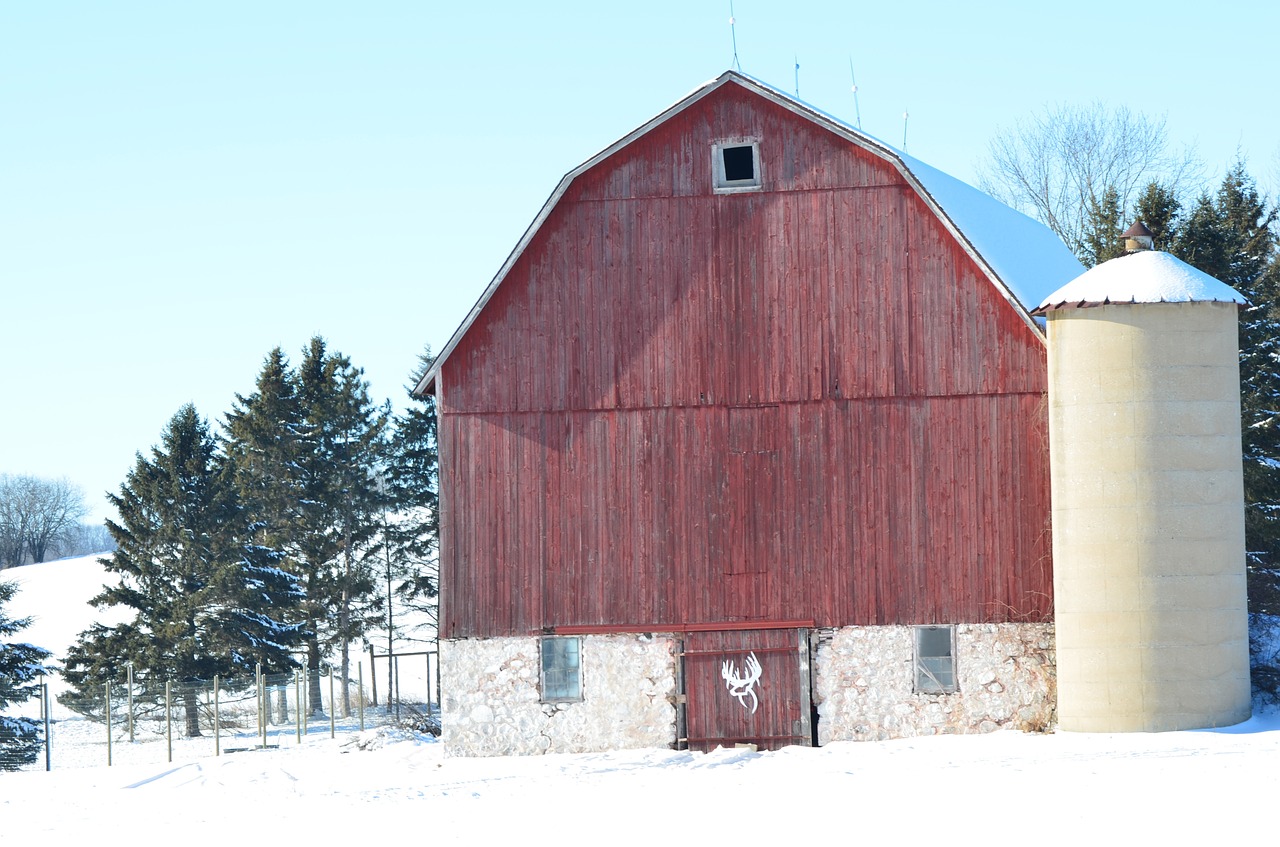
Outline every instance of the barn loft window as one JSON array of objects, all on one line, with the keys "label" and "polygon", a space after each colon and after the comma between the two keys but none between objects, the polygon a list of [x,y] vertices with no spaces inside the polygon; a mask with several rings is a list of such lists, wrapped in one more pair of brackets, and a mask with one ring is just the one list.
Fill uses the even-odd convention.
[{"label": "barn loft window", "polygon": [[714,188],[717,193],[731,193],[741,191],[759,190],[762,184],[761,178],[759,152],[759,141],[755,139],[733,139],[713,143],[713,162]]},{"label": "barn loft window", "polygon": [[580,639],[576,637],[546,637],[541,639],[541,698],[543,702],[556,702],[577,701],[582,700],[580,654]]},{"label": "barn loft window", "polygon": [[919,626],[914,628],[915,642],[915,689],[917,693],[935,694],[952,693],[958,690],[955,663],[955,628],[951,626]]}]

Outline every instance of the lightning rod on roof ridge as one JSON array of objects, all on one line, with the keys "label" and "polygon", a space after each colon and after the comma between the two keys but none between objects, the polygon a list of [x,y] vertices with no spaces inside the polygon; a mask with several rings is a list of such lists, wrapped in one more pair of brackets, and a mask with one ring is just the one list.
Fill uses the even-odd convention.
[{"label": "lightning rod on roof ridge", "polygon": [[795,70],[794,69],[795,77],[795,95],[797,100],[800,99],[799,74],[800,65],[798,61],[798,54],[794,54]]},{"label": "lightning rod on roof ridge", "polygon": [[903,153],[908,152],[907,147],[907,133],[909,114],[909,112],[904,108],[903,119],[904,124],[903,135]]},{"label": "lightning rod on roof ridge", "polygon": [[736,31],[735,24],[736,22],[734,13],[732,0],[730,0],[730,12],[729,23],[731,31],[731,35],[733,50],[733,55],[732,59],[733,67],[740,73],[742,69],[739,60],[736,42]]},{"label": "lightning rod on roof ridge", "polygon": [[851,88],[853,95],[855,107],[855,112],[857,130],[862,131],[858,98],[858,89],[851,56],[849,56],[849,62],[851,77]]}]

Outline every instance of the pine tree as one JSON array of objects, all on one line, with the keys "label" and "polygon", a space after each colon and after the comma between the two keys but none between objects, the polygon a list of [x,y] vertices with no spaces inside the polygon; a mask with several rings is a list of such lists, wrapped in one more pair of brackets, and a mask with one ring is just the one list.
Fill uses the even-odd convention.
[{"label": "pine tree", "polygon": [[419,366],[412,375],[408,390],[410,405],[403,414],[395,417],[387,472],[393,517],[387,526],[386,539],[388,560],[400,576],[397,592],[411,609],[424,614],[433,624],[436,620],[436,600],[438,589],[438,536],[439,532],[437,427],[434,396],[418,397],[411,391],[429,369],[433,361],[429,348],[419,357]]},{"label": "pine tree", "polygon": [[[119,549],[101,563],[119,579],[90,602],[98,606],[123,606],[134,611],[134,620],[114,627],[98,625],[83,633],[68,653],[64,675],[81,699],[96,694],[102,684],[117,681],[130,661],[147,697],[160,698],[165,680],[193,683],[217,676],[251,678],[260,663],[265,672],[279,672],[293,665],[288,654],[297,636],[296,628],[278,620],[277,608],[291,606],[298,592],[294,580],[279,566],[280,554],[251,540],[251,528],[231,486],[235,467],[221,456],[207,426],[190,404],[181,408],[163,431],[161,445],[152,449],[150,460],[139,455],[119,494],[109,497],[119,519],[106,524]],[[189,688],[183,693],[187,735],[200,735],[195,692]]]},{"label": "pine tree", "polygon": [[1250,601],[1251,611],[1280,615],[1280,258],[1277,254],[1275,230],[1278,210],[1268,207],[1241,162],[1231,167],[1216,195],[1203,195],[1181,226],[1172,251],[1179,258],[1232,286],[1249,301],[1240,314],[1239,334],[1243,460]]},{"label": "pine tree", "polygon": [[1121,214],[1119,193],[1114,186],[1108,186],[1100,196],[1090,194],[1087,203],[1087,210],[1082,237],[1085,256],[1083,262],[1091,267],[1123,254],[1124,249],[1121,237]]},{"label": "pine tree", "polygon": [[[381,522],[383,499],[378,487],[378,472],[385,450],[385,434],[390,412],[372,404],[363,372],[340,353],[329,353],[322,338],[313,338],[298,370],[298,392],[302,407],[306,450],[302,452],[305,540],[311,543],[306,558],[312,569],[308,575],[317,589],[311,607],[322,613],[315,619],[317,636],[327,636],[325,645],[339,649],[342,679],[350,678],[350,644],[378,620],[379,602],[373,593],[374,583],[366,558],[371,552],[371,542]],[[308,654],[309,669],[319,669],[319,637]],[[344,695],[344,716],[351,706]],[[312,705],[318,705],[319,697],[313,692]]]},{"label": "pine tree", "polygon": [[0,770],[15,770],[36,760],[42,743],[38,722],[29,718],[4,716],[9,706],[25,702],[39,694],[38,677],[48,672],[42,663],[50,656],[50,652],[26,643],[11,643],[7,640],[30,624],[30,618],[14,619],[7,616],[5,606],[16,595],[17,585],[7,582],[0,582]]},{"label": "pine tree", "polygon": [[303,596],[289,614],[304,633],[310,712],[321,709],[320,671],[331,650],[338,649],[343,678],[350,676],[349,642],[363,634],[374,621],[379,605],[367,559],[374,548],[374,536],[381,524],[382,501],[377,482],[389,412],[372,404],[362,372],[340,353],[331,353],[322,337],[310,341],[297,368],[292,370],[278,348],[268,356],[254,394],[241,398],[227,422],[228,453],[237,459],[236,488],[253,514],[261,542],[284,555],[284,566],[297,577]]},{"label": "pine tree", "polygon": [[287,547],[298,518],[297,470],[300,445],[301,411],[288,359],[278,346],[268,354],[256,384],[256,391],[247,397],[238,394],[234,408],[227,416],[225,425],[227,453],[234,461],[236,491],[247,513],[251,515],[255,541],[287,554]]},{"label": "pine tree", "polygon": [[1167,251],[1176,241],[1178,234],[1178,221],[1181,205],[1173,189],[1154,181],[1149,183],[1143,193],[1135,200],[1133,219],[1144,223],[1152,233],[1155,249]]},{"label": "pine tree", "polygon": [[[267,355],[252,394],[245,396],[237,394],[235,404],[224,422],[226,450],[234,465],[234,486],[245,513],[255,542],[275,552],[286,570],[296,573],[291,560],[292,541],[300,523],[299,503],[298,456],[300,448],[301,412],[294,378],[288,359],[279,346]],[[277,689],[276,718],[283,723],[289,721],[287,690]],[[281,618],[301,623],[302,617],[296,608],[280,610]],[[301,603],[301,592],[294,605]]]}]

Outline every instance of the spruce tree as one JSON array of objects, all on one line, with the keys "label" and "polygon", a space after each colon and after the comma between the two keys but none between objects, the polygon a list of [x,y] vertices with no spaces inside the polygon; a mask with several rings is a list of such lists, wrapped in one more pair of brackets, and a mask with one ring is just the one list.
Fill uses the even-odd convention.
[{"label": "spruce tree", "polygon": [[436,600],[438,589],[438,537],[439,531],[437,425],[434,396],[418,397],[411,391],[430,368],[433,360],[429,348],[419,357],[419,364],[406,388],[411,403],[404,413],[395,417],[387,470],[392,513],[386,533],[388,561],[400,577],[397,592],[411,609],[424,615],[434,624],[436,620]]},{"label": "spruce tree", "polygon": [[1135,201],[1133,219],[1144,223],[1152,233],[1155,249],[1168,251],[1175,242],[1178,234],[1178,221],[1181,205],[1174,191],[1170,188],[1152,180]]},{"label": "spruce tree", "polygon": [[1241,162],[1231,167],[1215,195],[1203,194],[1180,228],[1172,252],[1184,261],[1232,286],[1249,301],[1241,311],[1239,329],[1243,462],[1251,611],[1280,615],[1280,257],[1275,249],[1277,210],[1269,207]]},{"label": "spruce tree", "polygon": [[[372,404],[363,372],[341,353],[330,353],[323,339],[313,337],[298,370],[298,394],[302,411],[304,448],[301,452],[303,531],[299,537],[301,558],[307,563],[308,601],[314,614],[315,638],[309,643],[308,664],[312,679],[320,664],[320,647],[339,649],[342,680],[350,678],[350,644],[378,620],[379,601],[373,593],[374,581],[367,562],[374,536],[381,523],[382,501],[377,474],[385,451],[385,434],[390,412]],[[319,706],[318,692],[313,685],[312,706]],[[344,695],[344,715],[351,707]]]},{"label": "spruce tree", "polygon": [[1088,197],[1086,215],[1082,235],[1084,258],[1083,263],[1090,267],[1109,260],[1123,254],[1124,249],[1121,237],[1121,213],[1119,191],[1113,186],[1107,186],[1100,196],[1092,194]]},{"label": "spruce tree", "polygon": [[[256,382],[255,391],[247,396],[237,394],[235,403],[225,422],[226,451],[234,463],[234,486],[247,516],[254,541],[276,553],[285,569],[292,573],[292,540],[299,525],[298,458],[301,415],[294,378],[288,359],[279,346],[268,353]],[[276,689],[276,718],[281,724],[289,721],[287,686]],[[283,619],[293,621],[301,628],[302,617],[296,608],[302,600],[300,591],[292,608],[278,610]]]},{"label": "spruce tree", "polygon": [[[165,681],[192,683],[210,681],[214,676],[252,678],[259,663],[265,672],[278,672],[292,666],[289,652],[297,637],[297,628],[279,620],[277,609],[291,607],[297,594],[296,582],[279,566],[281,556],[273,548],[255,543],[233,486],[234,466],[218,452],[215,440],[193,406],[187,404],[171,419],[149,459],[139,454],[119,493],[109,498],[119,518],[106,524],[119,548],[101,563],[119,579],[90,602],[98,606],[123,606],[135,612],[133,620],[110,628],[99,624],[84,633],[68,653],[64,677],[77,690],[71,700],[95,697],[104,683],[117,682],[130,661],[144,697],[161,698]],[[189,686],[183,690],[187,735],[200,735],[196,691]]]},{"label": "spruce tree", "polygon": [[39,725],[35,720],[23,717],[8,717],[3,714],[10,706],[23,703],[39,694],[38,678],[48,672],[42,663],[51,655],[48,651],[26,643],[9,642],[8,639],[29,625],[30,618],[12,619],[5,613],[5,605],[15,596],[17,585],[7,582],[0,582],[0,770],[15,770],[36,760],[42,743]]},{"label": "spruce tree", "polygon": [[321,710],[320,670],[331,650],[339,650],[342,677],[349,677],[349,644],[374,622],[379,605],[367,559],[381,523],[382,503],[377,482],[389,412],[372,404],[362,372],[343,354],[330,352],[321,337],[312,338],[295,370],[278,349],[269,354],[253,395],[241,397],[227,421],[228,453],[237,459],[236,487],[253,516],[261,543],[283,555],[283,566],[298,579],[302,597],[288,613],[302,631],[308,671],[308,702],[311,713]]},{"label": "spruce tree", "polygon": [[289,362],[280,347],[268,353],[254,390],[248,397],[238,394],[233,410],[225,417],[226,449],[235,464],[234,481],[240,502],[251,517],[251,526],[256,542],[285,554],[298,519],[298,455],[300,447],[301,411]]}]

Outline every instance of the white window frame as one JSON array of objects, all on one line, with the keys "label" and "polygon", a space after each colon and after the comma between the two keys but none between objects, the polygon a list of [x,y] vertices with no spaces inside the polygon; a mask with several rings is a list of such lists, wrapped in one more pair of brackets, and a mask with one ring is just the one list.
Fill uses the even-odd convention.
[{"label": "white window frame", "polygon": [[[718,140],[712,143],[713,188],[715,193],[722,194],[762,191],[763,182],[762,165],[759,148],[761,139],[753,137],[744,137]],[[725,172],[723,151],[728,148],[750,147],[752,152],[753,179],[728,180]]]},{"label": "white window frame", "polygon": [[[956,627],[952,625],[913,626],[913,669],[914,689],[916,693],[934,695],[955,693],[959,691],[958,670],[956,660]],[[926,632],[947,631],[948,655],[943,656],[922,654],[922,635]]]},{"label": "white window frame", "polygon": [[[541,703],[579,702],[583,700],[582,673],[582,639],[577,636],[544,636],[539,641],[539,678]],[[575,646],[572,652],[575,662],[572,667],[548,667],[547,662],[559,654],[553,649],[548,649],[551,644],[572,642]],[[571,681],[573,692],[569,693],[564,689]],[[548,683],[549,671],[555,677]],[[552,691],[552,695],[548,696],[548,691]]]}]

